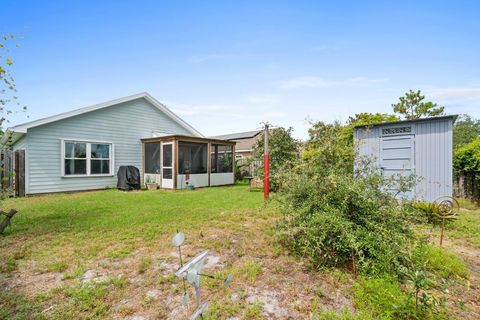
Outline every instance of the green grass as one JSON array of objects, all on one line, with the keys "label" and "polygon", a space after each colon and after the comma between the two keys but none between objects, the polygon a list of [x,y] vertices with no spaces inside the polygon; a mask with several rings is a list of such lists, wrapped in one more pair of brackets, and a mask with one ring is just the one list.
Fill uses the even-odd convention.
[{"label": "green grass", "polygon": [[238,269],[234,270],[234,274],[244,280],[247,281],[253,285],[254,285],[256,281],[258,276],[262,273],[262,266],[260,262],[255,260],[246,260]]},{"label": "green grass", "polygon": [[[274,243],[271,228],[279,215],[274,208],[266,208],[260,192],[250,192],[247,184],[237,186],[202,189],[192,191],[147,191],[127,193],[115,190],[9,199],[2,204],[6,208],[15,207],[19,209],[5,235],[0,236],[0,287],[5,277],[31,277],[30,282],[56,277],[62,279],[51,287],[26,292],[0,290],[0,319],[59,319],[72,318],[85,319],[124,318],[144,311],[156,314],[158,318],[164,318],[170,307],[164,298],[181,295],[183,283],[171,273],[164,273],[162,263],[177,263],[176,253],[170,245],[171,236],[181,229],[187,236],[185,251],[186,258],[207,247],[221,259],[222,268],[211,271],[222,280],[231,271],[235,276],[231,289],[224,289],[218,281],[205,279],[202,289],[211,303],[206,319],[234,317],[249,319],[264,319],[262,302],[257,300],[251,305],[246,300],[254,288],[260,291],[279,286],[295,301],[305,285],[305,276],[310,272],[294,258],[285,256],[281,247]],[[336,269],[319,272],[317,282],[309,282],[319,307],[309,309],[310,297],[303,297],[304,318],[309,318],[313,309],[320,310],[322,305],[331,303],[331,292],[323,292],[320,286],[325,278],[348,291],[357,310],[354,314],[346,310],[341,312],[327,311],[318,313],[316,319],[386,319],[412,312],[411,301],[399,287],[398,282],[382,279],[361,280],[352,288],[352,274]],[[419,259],[431,272],[443,277],[467,277],[465,265],[452,254],[436,247],[427,247]],[[447,226],[447,236],[458,237],[480,246],[480,209],[463,210],[458,220]],[[107,282],[86,284],[82,283],[82,276],[88,269],[100,270],[109,276]],[[134,296],[143,297],[147,291],[154,288],[162,291],[160,300],[140,300],[134,305],[120,303],[124,300],[134,300]],[[115,268],[121,268],[123,276],[118,278]],[[228,297],[234,292],[239,296],[235,301]],[[48,312],[41,313],[52,306]]]},{"label": "green grass", "polygon": [[449,252],[444,248],[425,244],[418,247],[414,254],[414,260],[417,265],[422,266],[428,271],[439,277],[447,279],[454,279],[459,278],[466,279],[469,277],[469,273],[466,264],[453,253]]},{"label": "green grass", "polygon": [[[248,255],[243,259],[233,256],[233,261],[239,261],[237,266],[226,265],[225,270],[239,269],[239,279],[254,283],[261,270],[261,265],[258,259],[248,256],[264,249],[254,242],[243,238],[259,240],[264,236],[257,231],[269,226],[272,218],[276,219],[276,212],[265,207],[261,193],[250,193],[247,185],[237,185],[229,187],[208,188],[191,191],[147,191],[127,193],[115,190],[67,194],[56,194],[6,200],[3,205],[20,209],[6,233],[0,237],[0,285],[3,276],[16,273],[28,278],[32,273],[37,275],[60,273],[61,282],[45,292],[40,300],[34,295],[0,290],[0,319],[15,319],[44,318],[63,319],[67,318],[100,319],[109,318],[114,314],[124,316],[133,314],[137,308],[155,311],[158,315],[165,311],[164,301],[143,301],[133,307],[126,305],[113,312],[114,305],[125,299],[131,299],[132,290],[140,283],[142,290],[137,294],[143,296],[149,288],[163,288],[161,292],[175,295],[179,294],[183,284],[172,274],[159,274],[158,267],[162,261],[176,263],[177,258],[172,256],[171,237],[178,231],[185,232],[190,254],[207,247],[223,257],[234,248],[239,251],[238,256]],[[139,278],[142,282],[127,283],[115,277],[104,283],[83,284],[81,280],[86,270],[105,267],[104,273],[118,264],[126,268],[132,278]],[[212,308],[212,314],[232,314],[249,308],[243,301],[223,308]],[[209,285],[205,284],[204,290],[220,291],[220,296],[227,294],[218,282],[213,282]],[[234,244],[230,236],[240,236],[241,242]],[[254,310],[246,310],[245,314],[255,314]]]},{"label": "green grass", "polygon": [[477,207],[473,210],[461,210],[458,218],[451,223],[447,225],[446,232],[447,236],[458,239],[463,239],[469,245],[480,249],[480,208]]},{"label": "green grass", "polygon": [[[200,231],[203,226],[212,225],[212,220],[217,227],[235,228],[232,223],[241,222],[243,213],[259,210],[264,202],[259,194],[248,192],[244,186],[201,189],[193,191],[169,191],[135,192],[127,193],[115,190],[72,194],[56,194],[44,196],[21,198],[6,201],[5,207],[15,207],[19,210],[0,245],[0,249],[9,247],[9,250],[0,250],[0,271],[16,270],[16,260],[11,252],[22,251],[23,258],[34,259],[38,262],[38,271],[63,270],[69,267],[63,262],[52,266],[52,261],[69,261],[76,260],[87,261],[101,257],[116,260],[125,258],[141,246],[153,246],[161,238],[167,239],[178,230],[188,233]],[[164,246],[169,246],[169,241],[164,241]],[[17,242],[17,238],[22,238],[22,242]]]}]

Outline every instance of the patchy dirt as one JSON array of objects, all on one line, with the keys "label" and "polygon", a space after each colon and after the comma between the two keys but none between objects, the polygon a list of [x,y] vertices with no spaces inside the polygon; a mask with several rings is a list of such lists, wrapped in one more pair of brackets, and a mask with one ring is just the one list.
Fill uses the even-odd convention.
[{"label": "patchy dirt", "polygon": [[[287,317],[289,313],[286,307],[289,301],[285,301],[284,295],[283,298],[279,292],[265,291],[259,291],[255,289],[250,294],[246,300],[248,304],[253,304],[258,301],[261,305],[264,313],[266,317],[273,318],[281,319]],[[283,300],[281,305],[279,299]],[[282,305],[287,303],[285,306]]]},{"label": "patchy dirt", "polygon": [[465,261],[470,272],[470,276],[466,286],[462,285],[456,285],[451,291],[452,297],[456,304],[464,304],[463,308],[456,307],[455,310],[459,318],[475,320],[480,319],[480,294],[479,296],[480,288],[480,248],[476,248],[469,246],[463,241],[456,239],[445,238],[444,241],[444,246],[451,251],[456,253],[459,257]]}]

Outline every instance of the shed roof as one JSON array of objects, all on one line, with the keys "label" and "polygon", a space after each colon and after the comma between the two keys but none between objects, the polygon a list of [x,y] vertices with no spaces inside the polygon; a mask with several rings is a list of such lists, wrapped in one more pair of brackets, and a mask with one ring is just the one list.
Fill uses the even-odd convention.
[{"label": "shed roof", "polygon": [[368,124],[358,125],[354,127],[354,129],[361,128],[369,127],[382,126],[396,124],[404,124],[420,122],[431,121],[445,119],[452,119],[453,122],[457,119],[458,115],[447,115],[443,116],[439,116],[426,118],[422,118],[411,120],[406,120],[394,121],[371,124]]}]

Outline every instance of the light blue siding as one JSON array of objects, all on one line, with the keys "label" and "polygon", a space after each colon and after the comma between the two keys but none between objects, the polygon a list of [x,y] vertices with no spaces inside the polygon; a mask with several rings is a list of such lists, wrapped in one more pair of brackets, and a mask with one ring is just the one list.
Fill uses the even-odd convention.
[{"label": "light blue siding", "polygon": [[[437,119],[433,118],[410,122],[399,122],[396,124],[376,125],[369,129],[361,128],[355,128],[354,136],[358,151],[357,162],[360,157],[371,157],[374,161],[374,165],[380,168],[382,165],[382,157],[388,157],[388,154],[383,155],[382,152],[389,152],[382,149],[384,145],[382,129],[408,126],[412,126],[412,131],[403,135],[413,137],[414,151],[412,157],[411,170],[416,176],[420,178],[420,182],[416,185],[412,196],[418,199],[429,201],[434,201],[441,197],[453,195],[453,178],[452,159],[453,135],[452,133],[454,117],[442,117]],[[396,142],[396,148],[403,148],[402,143],[406,141],[401,139]]]},{"label": "light blue siding", "polygon": [[[116,186],[116,173],[120,165],[133,165],[137,167],[143,172],[141,138],[152,137],[153,131],[174,134],[192,135],[188,131],[143,98],[135,100],[78,115],[28,129],[26,136],[27,155],[26,160],[26,193],[29,194],[68,191],[99,189]],[[111,142],[113,146],[114,171],[112,176],[104,177],[62,177],[61,166],[63,159],[61,152],[62,139],[97,142]]]},{"label": "light blue siding", "polygon": [[13,146],[13,150],[18,150],[25,149],[26,147],[26,136],[24,136],[16,142]]},{"label": "light blue siding", "polygon": [[441,197],[453,195],[453,176],[452,161],[453,136],[452,131],[453,123],[451,119],[449,120],[442,120],[417,123],[415,127],[416,142],[415,147],[415,167],[417,176],[421,177],[421,180],[417,186],[416,191],[419,197],[426,200],[433,201]]},{"label": "light blue siding", "polygon": [[355,166],[358,167],[360,159],[372,161],[372,165],[380,169],[380,139],[378,139],[381,130],[377,127],[369,127],[365,129],[354,129],[354,136],[356,152],[357,157],[356,158]]}]

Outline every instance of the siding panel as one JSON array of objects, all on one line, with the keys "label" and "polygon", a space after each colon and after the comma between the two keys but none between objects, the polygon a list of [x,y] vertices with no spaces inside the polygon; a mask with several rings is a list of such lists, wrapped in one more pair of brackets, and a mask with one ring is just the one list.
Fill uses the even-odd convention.
[{"label": "siding panel", "polygon": [[[120,165],[133,165],[137,167],[143,172],[142,163],[142,150],[140,138],[153,137],[153,131],[162,132],[168,134],[177,134],[190,135],[192,134],[144,99],[135,100],[90,112],[36,127],[28,129],[26,143],[28,151],[26,162],[27,170],[26,174],[28,194],[97,189],[116,186],[116,173]],[[66,178],[61,176],[61,139],[83,140],[113,143],[113,150],[114,171],[112,176],[104,177],[70,177]]]}]

